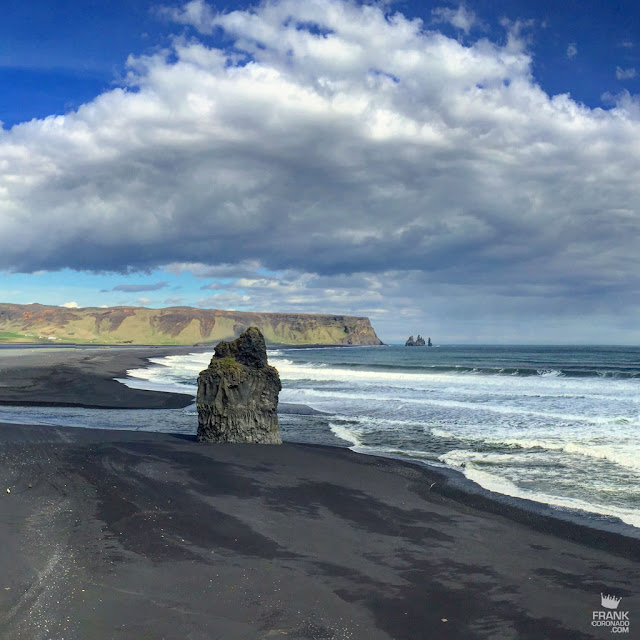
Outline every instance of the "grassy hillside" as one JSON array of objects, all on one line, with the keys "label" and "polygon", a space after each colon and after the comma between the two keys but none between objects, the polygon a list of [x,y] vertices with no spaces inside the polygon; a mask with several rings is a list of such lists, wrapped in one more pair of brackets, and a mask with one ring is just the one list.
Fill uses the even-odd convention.
[{"label": "grassy hillside", "polygon": [[268,343],[297,345],[304,344],[338,344],[371,345],[381,344],[367,318],[361,317],[305,314],[261,313],[198,309],[187,307],[174,307],[163,309],[151,309],[140,307],[87,308],[73,309],[35,304],[26,305],[0,304],[0,343],[49,343],[149,344],[186,345],[214,343],[222,339],[235,338],[248,326],[258,326]]}]

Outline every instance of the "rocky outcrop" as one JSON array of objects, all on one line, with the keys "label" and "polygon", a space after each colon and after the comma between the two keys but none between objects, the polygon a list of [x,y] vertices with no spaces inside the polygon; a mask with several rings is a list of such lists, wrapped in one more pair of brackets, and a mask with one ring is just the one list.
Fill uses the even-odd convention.
[{"label": "rocky outcrop", "polygon": [[282,387],[277,370],[268,365],[265,340],[258,328],[250,327],[235,340],[228,342],[223,341],[216,346],[214,355],[208,368],[199,374],[197,398],[198,424],[197,438],[199,442],[221,442],[281,444],[277,414],[278,395]]},{"label": "rocky outcrop", "polygon": [[406,340],[405,346],[425,346],[425,340],[418,334],[417,339],[416,337],[415,341],[412,334],[407,341]]},{"label": "rocky outcrop", "polygon": [[0,342],[50,342],[89,344],[140,344],[213,345],[222,340],[234,339],[250,326],[258,327],[269,344],[303,345],[321,344],[340,345],[382,345],[367,317],[335,315],[245,312],[177,307],[154,309],[138,307],[82,308],[64,308],[37,304],[25,305],[0,304]]}]

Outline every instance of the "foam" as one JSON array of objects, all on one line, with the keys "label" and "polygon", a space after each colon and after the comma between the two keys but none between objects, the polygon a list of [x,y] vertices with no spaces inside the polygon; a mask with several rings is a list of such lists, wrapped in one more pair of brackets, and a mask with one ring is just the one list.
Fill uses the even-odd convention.
[{"label": "foam", "polygon": [[185,393],[195,396],[197,392],[197,385],[180,384],[169,380],[163,381],[158,379],[154,380],[121,379],[117,378],[115,380],[125,385],[130,388],[143,390],[158,391],[168,393]]},{"label": "foam", "polygon": [[[475,412],[488,412],[508,416],[528,416],[565,422],[582,423],[588,423],[596,425],[607,425],[615,423],[624,423],[633,426],[640,426],[637,416],[630,418],[626,416],[609,417],[535,410],[518,407],[485,403],[480,403],[430,398],[416,398],[395,396],[391,395],[384,398],[388,402],[432,406],[441,408],[460,409]],[[311,397],[359,400],[378,400],[373,393],[365,393],[361,388],[359,392],[346,390],[342,391],[315,389],[306,391],[307,396]]]},{"label": "foam", "polygon": [[[587,464],[599,470],[589,488],[607,495],[631,493],[623,479],[640,472],[640,450],[632,433],[640,424],[640,380],[566,375],[556,368],[540,368],[535,375],[502,374],[484,375],[482,370],[439,371],[398,369],[392,371],[349,362],[349,357],[339,358],[344,366],[323,362],[300,362],[301,358],[330,360],[319,355],[273,349],[268,352],[271,364],[277,367],[283,382],[282,401],[302,403],[332,413],[329,429],[356,452],[405,456],[459,468],[466,476],[487,489],[564,508],[580,509],[615,517],[640,527],[640,511],[613,504],[590,504],[588,494],[577,485]],[[200,353],[152,359],[150,367],[130,371],[125,384],[142,388],[195,394],[197,374],[207,366],[211,355]],[[581,499],[561,495],[555,496],[518,486],[521,478],[529,485],[557,493],[542,474],[553,473],[555,463],[565,485]],[[441,455],[447,441],[455,440],[457,449]],[[439,453],[427,452],[431,447]]]},{"label": "foam", "polygon": [[331,422],[329,424],[332,433],[337,437],[341,439],[351,443],[353,446],[360,447],[364,446],[358,436],[353,429],[350,429],[342,425]]},{"label": "foam", "polygon": [[541,492],[527,490],[519,487],[505,478],[468,465],[461,469],[465,477],[490,491],[522,499],[526,499],[564,509],[579,510],[600,515],[615,517],[626,523],[635,527],[640,527],[640,514],[637,510],[614,506],[610,504],[605,505],[574,498],[551,495]]}]

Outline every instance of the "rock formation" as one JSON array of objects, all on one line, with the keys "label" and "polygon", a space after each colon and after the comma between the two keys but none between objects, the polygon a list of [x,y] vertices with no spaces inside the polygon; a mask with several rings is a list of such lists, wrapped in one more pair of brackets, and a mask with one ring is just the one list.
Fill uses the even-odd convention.
[{"label": "rock formation", "polygon": [[250,327],[235,340],[229,342],[223,341],[216,346],[214,355],[208,368],[199,374],[197,398],[198,424],[197,438],[199,442],[221,442],[281,444],[277,415],[278,396],[281,386],[277,369],[268,365],[265,340],[258,328]]},{"label": "rock formation", "polygon": [[425,342],[423,338],[418,334],[417,338],[414,341],[413,336],[412,334],[407,341],[406,340],[405,346],[425,346]]}]

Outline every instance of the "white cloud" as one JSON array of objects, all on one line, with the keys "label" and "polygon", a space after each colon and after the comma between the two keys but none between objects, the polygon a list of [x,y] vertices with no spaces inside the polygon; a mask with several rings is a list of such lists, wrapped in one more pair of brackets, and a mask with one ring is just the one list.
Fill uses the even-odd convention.
[{"label": "white cloud", "polygon": [[636,68],[630,68],[624,69],[618,66],[616,69],[616,78],[619,80],[633,79],[636,75]]},{"label": "white cloud", "polygon": [[19,271],[63,268],[128,271],[170,264],[176,271],[193,269],[209,278],[257,280],[242,291],[219,291],[234,298],[214,297],[217,306],[249,304],[273,288],[259,282],[271,272],[296,274],[280,284],[277,300],[311,309],[309,289],[315,278],[329,278],[323,300],[375,309],[387,306],[374,296],[350,304],[355,289],[335,285],[344,274],[395,274],[415,297],[428,298],[437,286],[469,288],[513,314],[507,299],[552,306],[557,298],[587,311],[616,288],[619,308],[632,308],[640,286],[637,238],[640,231],[640,182],[636,175],[640,160],[640,120],[635,97],[621,95],[610,110],[590,109],[565,95],[549,96],[536,84],[523,31],[529,23],[504,23],[509,35],[504,46],[484,39],[467,45],[397,14],[389,16],[378,6],[327,0],[275,0],[251,10],[216,14],[201,2],[187,4],[176,18],[206,33],[219,27],[233,46],[223,51],[194,40],[176,39],[172,51],[129,60],[128,86],[109,91],[67,116],[52,116],[0,131],[0,269]]},{"label": "white cloud", "polygon": [[574,41],[574,43],[569,43],[567,47],[566,54],[567,58],[571,59],[572,58],[576,57],[576,56],[578,52],[577,45]]},{"label": "white cloud", "polygon": [[444,7],[439,7],[432,10],[432,18],[435,23],[440,23],[445,22],[449,23],[456,28],[462,30],[465,34],[469,33],[471,29],[477,22],[476,13],[467,9],[462,4],[456,10]]},{"label": "white cloud", "polygon": [[60,306],[67,308],[79,308],[79,304],[77,302],[73,301],[69,301],[69,302],[64,303]]},{"label": "white cloud", "polygon": [[210,6],[202,0],[192,0],[179,9],[173,8],[161,8],[159,12],[163,15],[178,23],[192,26],[198,30],[201,34],[209,34],[212,30],[214,19],[214,14]]},{"label": "white cloud", "polygon": [[141,297],[137,299],[136,302],[145,305],[149,304],[153,301],[152,300],[146,297]]}]

